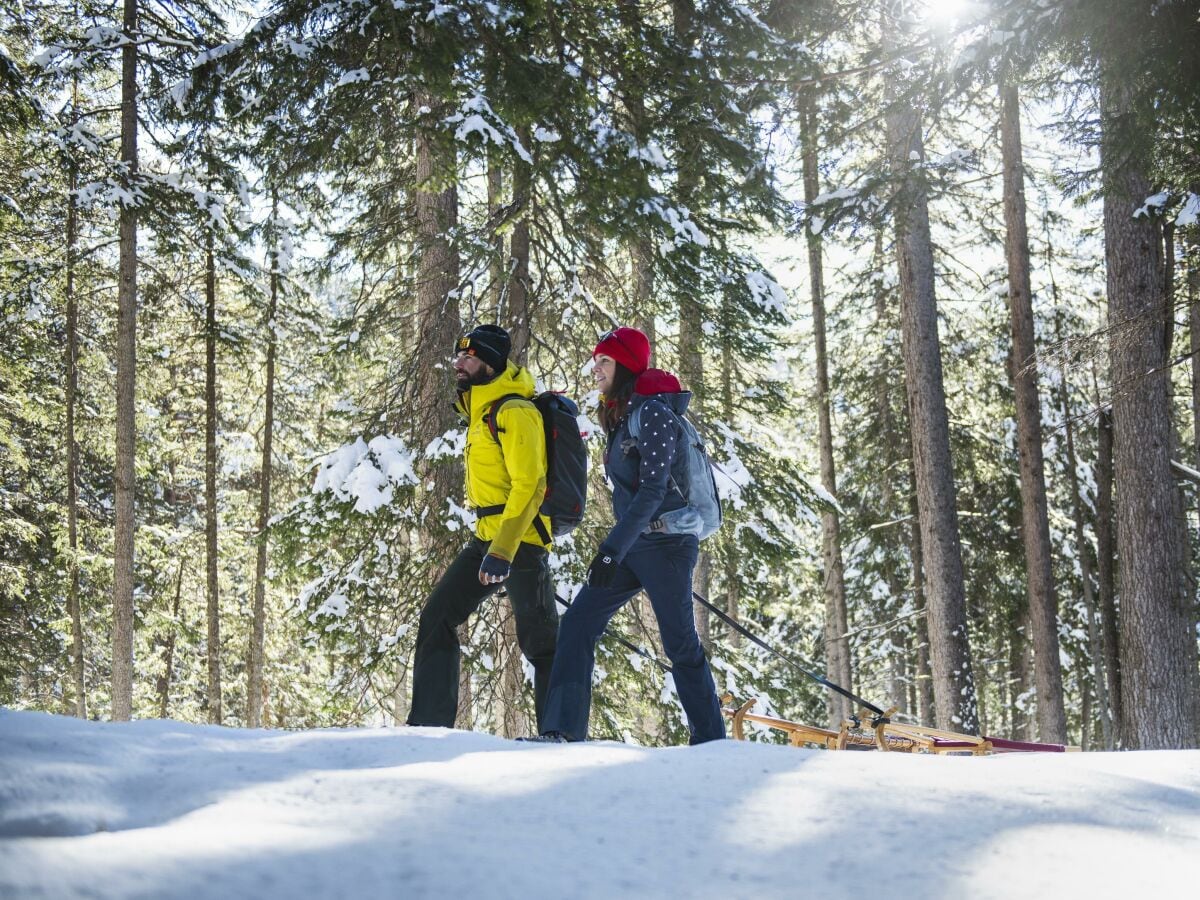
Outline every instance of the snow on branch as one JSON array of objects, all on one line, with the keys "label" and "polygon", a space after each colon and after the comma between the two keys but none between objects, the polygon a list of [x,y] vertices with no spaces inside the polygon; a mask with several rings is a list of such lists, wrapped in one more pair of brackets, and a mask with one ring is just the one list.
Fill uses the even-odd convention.
[{"label": "snow on branch", "polygon": [[366,442],[361,437],[327,455],[320,463],[311,492],[315,495],[329,491],[340,501],[355,500],[354,511],[364,514],[371,514],[392,502],[395,487],[418,484],[419,480],[414,467],[414,455],[401,438],[390,435],[379,435]]},{"label": "snow on branch", "polygon": [[471,135],[476,134],[485,142],[501,147],[508,144],[525,163],[532,164],[533,160],[529,152],[520,141],[515,131],[498,116],[482,94],[477,93],[462,103],[457,112],[442,121],[447,125],[456,125],[454,136],[457,141],[466,141]]}]

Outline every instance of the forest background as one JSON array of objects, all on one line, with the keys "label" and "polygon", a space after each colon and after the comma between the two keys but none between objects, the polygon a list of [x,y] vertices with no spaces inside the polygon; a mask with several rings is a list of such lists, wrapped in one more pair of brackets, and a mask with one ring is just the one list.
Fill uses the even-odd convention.
[{"label": "forest background", "polygon": [[[702,554],[695,590],[773,645],[912,722],[1099,748],[1196,747],[1200,741],[1197,585],[1200,383],[1193,359],[1200,342],[1200,3],[1159,0],[668,2],[306,0],[261,7],[182,0],[30,0],[0,11],[0,410],[0,704],[100,718],[161,717],[278,729],[404,721],[419,604],[470,528],[448,362],[455,338],[474,323],[500,321],[541,384],[579,399],[595,462],[588,521],[555,549],[558,594],[570,597],[609,521],[588,357],[599,334],[620,323],[651,334],[658,364],[681,375],[714,462],[728,517]],[[593,735],[654,744],[679,742],[685,731],[645,602],[637,601],[617,618],[599,650]],[[465,627],[459,725],[513,736],[529,733],[533,701],[506,602],[496,599]],[[851,709],[696,606],[719,689],[791,718],[839,722]]]}]

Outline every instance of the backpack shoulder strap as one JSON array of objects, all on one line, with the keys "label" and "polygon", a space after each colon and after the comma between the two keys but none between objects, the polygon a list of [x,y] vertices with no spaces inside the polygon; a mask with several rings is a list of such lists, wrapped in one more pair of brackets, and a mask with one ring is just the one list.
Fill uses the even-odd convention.
[{"label": "backpack shoulder strap", "polygon": [[642,408],[644,404],[640,404],[628,414],[628,428],[630,436],[634,441],[638,440],[640,435],[641,415]]},{"label": "backpack shoulder strap", "polygon": [[492,439],[499,443],[498,432],[504,430],[498,427],[497,417],[502,406],[511,401],[523,401],[536,408],[532,399],[519,394],[508,394],[495,399],[485,417]]}]

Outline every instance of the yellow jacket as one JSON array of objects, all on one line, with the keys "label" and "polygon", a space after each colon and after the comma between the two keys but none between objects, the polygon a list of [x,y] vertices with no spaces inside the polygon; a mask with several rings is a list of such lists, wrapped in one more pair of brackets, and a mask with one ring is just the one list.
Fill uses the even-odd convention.
[{"label": "yellow jacket", "polygon": [[480,517],[475,528],[476,537],[491,544],[490,553],[511,562],[521,542],[548,547],[534,526],[535,516],[540,518],[546,534],[550,533],[549,519],[538,512],[546,491],[547,459],[542,417],[532,403],[510,400],[501,407],[497,420],[499,444],[492,437],[486,420],[494,402],[503,396],[515,394],[530,398],[537,392],[529,371],[509,361],[506,371],[489,383],[474,386],[459,396],[456,406],[468,423],[465,456],[466,497],[468,504],[476,509],[503,505],[503,513]]}]

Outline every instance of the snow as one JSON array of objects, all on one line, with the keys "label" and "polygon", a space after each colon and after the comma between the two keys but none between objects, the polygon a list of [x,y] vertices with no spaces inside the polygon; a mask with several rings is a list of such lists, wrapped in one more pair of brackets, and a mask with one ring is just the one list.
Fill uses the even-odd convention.
[{"label": "snow", "polygon": [[[483,142],[499,146],[510,144],[519,157],[528,164],[532,164],[532,157],[527,149],[522,144],[514,130],[499,119],[486,99],[481,94],[476,94],[464,101],[458,112],[444,119],[445,124],[458,126],[455,131],[455,140],[464,141],[472,134],[477,134]],[[492,125],[494,120],[504,133]]]},{"label": "snow", "polygon": [[401,438],[390,435],[379,435],[372,438],[369,444],[360,437],[352,444],[348,444],[328,454],[320,461],[311,492],[315,495],[329,490],[340,500],[354,499],[356,512],[370,514],[391,503],[395,486],[416,485],[418,480],[414,467],[414,457]]},{"label": "snow", "polygon": [[1169,200],[1171,196],[1169,192],[1160,192],[1146,198],[1142,206],[1133,213],[1133,218],[1143,217],[1156,213],[1160,213]]},{"label": "snow", "polygon": [[797,897],[855,898],[880,889],[893,896],[997,898],[1191,895],[1200,844],[1200,751],[1032,755],[968,758],[820,751],[729,741],[689,748],[650,749],[610,742],[569,745],[524,744],[481,734],[426,728],[369,728],[284,732],[189,725],[161,720],[101,724],[31,712],[0,711],[0,896],[208,898],[255,897]]},{"label": "snow", "polygon": [[1195,224],[1200,218],[1200,195],[1188,192],[1186,195],[1183,208],[1176,218],[1176,225],[1181,227]]},{"label": "snow", "polygon": [[362,68],[343,73],[334,87],[340,87],[347,84],[370,81],[370,75],[367,69]]},{"label": "snow", "polygon": [[776,281],[764,272],[758,271],[753,271],[745,273],[745,280],[755,303],[766,310],[782,314],[786,314],[787,297],[786,293]]}]

